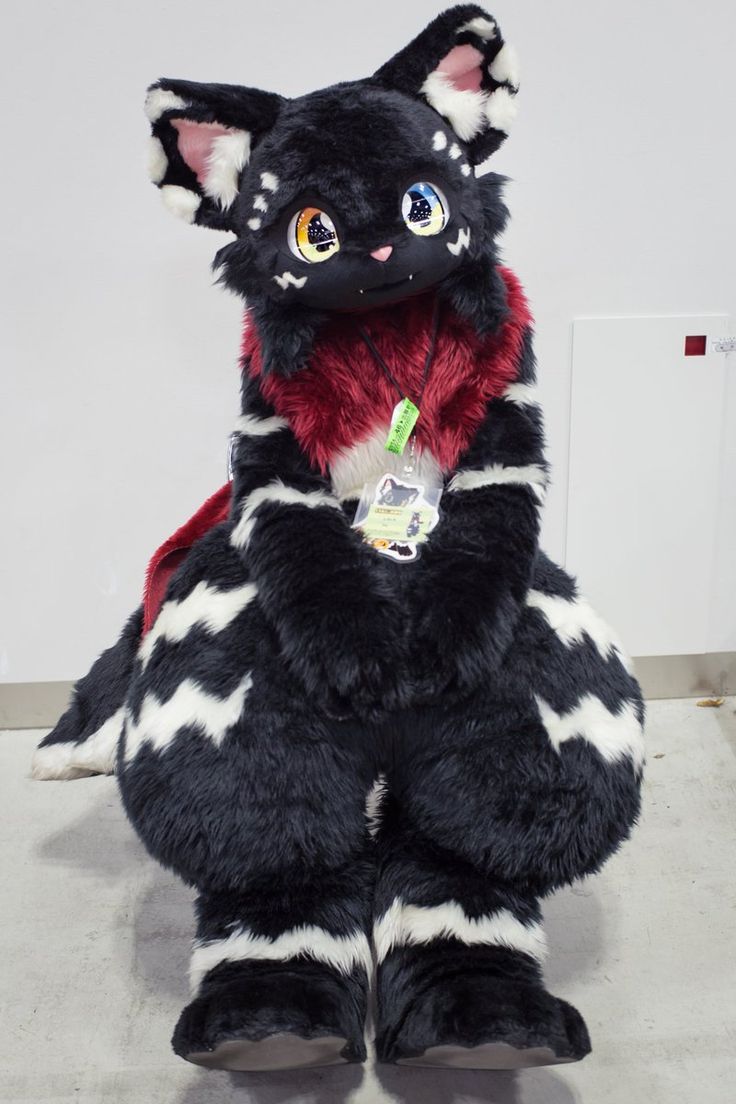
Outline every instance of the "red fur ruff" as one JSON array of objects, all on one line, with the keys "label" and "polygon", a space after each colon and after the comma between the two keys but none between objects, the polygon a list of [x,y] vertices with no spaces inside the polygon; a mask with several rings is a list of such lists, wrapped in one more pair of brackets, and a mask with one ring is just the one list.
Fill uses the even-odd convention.
[{"label": "red fur ruff", "polygon": [[[291,378],[267,377],[261,383],[263,394],[279,414],[288,419],[296,436],[313,463],[325,473],[334,454],[369,437],[375,429],[388,423],[398,396],[358,333],[355,314],[331,321],[317,341],[309,366]],[[520,283],[510,270],[501,269],[507,288],[509,315],[498,333],[482,340],[475,335],[470,325],[453,316],[442,317],[433,363],[417,429],[418,447],[430,449],[445,470],[451,470],[479,427],[487,401],[516,379],[525,330],[532,321]],[[371,313],[366,327],[393,374],[413,399],[419,394],[432,323],[433,301],[430,293]],[[143,636],[150,630],[159,611],[170,578],[196,540],[228,516],[232,488],[229,482],[208,499],[199,510],[156,551],[149,565],[145,583]],[[260,347],[254,328],[247,326],[242,347],[254,375],[261,374]]]},{"label": "red fur ruff", "polygon": [[[360,315],[339,315],[322,329],[307,367],[289,378],[273,375],[261,379],[261,391],[280,416],[286,418],[309,459],[325,474],[335,454],[370,437],[379,427],[387,425],[399,397],[358,332]],[[519,281],[510,270],[500,269],[507,287],[509,314],[498,333],[480,340],[470,324],[447,311],[443,314],[428,383],[416,429],[418,448],[430,450],[445,471],[452,470],[482,421],[487,402],[517,378],[524,334],[532,319]],[[433,296],[429,293],[370,312],[363,324],[408,398],[417,401],[432,326]],[[259,336],[247,317],[242,349],[254,376],[261,376]]]}]

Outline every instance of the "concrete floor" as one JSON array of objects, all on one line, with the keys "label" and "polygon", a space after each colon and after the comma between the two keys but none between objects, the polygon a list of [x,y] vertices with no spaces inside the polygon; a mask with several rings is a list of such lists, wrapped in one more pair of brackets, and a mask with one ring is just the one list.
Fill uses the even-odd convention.
[{"label": "concrete floor", "polygon": [[188,996],[186,974],[191,927],[188,891],[149,860],[123,816],[113,778],[35,783],[26,778],[31,754],[40,732],[0,733],[0,788],[2,864],[0,1018],[0,1102],[56,1104],[290,1104],[402,1104],[670,1104],[691,1099],[699,1104],[727,1104],[736,1078],[734,908],[736,904],[736,701],[730,699],[718,710],[698,708],[693,701],[657,702],[649,706],[646,811],[634,841],[596,878],[551,900],[545,909],[552,953],[546,974],[551,990],[576,1004],[588,1020],[594,1053],[579,1065],[506,1074],[349,1067],[313,1072],[234,1074],[203,1071],[176,1058],[168,1047],[171,1029]]}]

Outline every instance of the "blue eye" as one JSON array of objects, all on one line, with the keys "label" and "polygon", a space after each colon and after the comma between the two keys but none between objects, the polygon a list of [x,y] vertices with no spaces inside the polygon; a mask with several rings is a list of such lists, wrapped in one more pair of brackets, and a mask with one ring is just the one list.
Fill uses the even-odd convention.
[{"label": "blue eye", "polygon": [[437,187],[427,182],[418,182],[413,184],[405,191],[402,201],[402,216],[407,227],[415,234],[422,236],[431,236],[439,233],[446,227],[449,217],[449,209],[445,196]]}]

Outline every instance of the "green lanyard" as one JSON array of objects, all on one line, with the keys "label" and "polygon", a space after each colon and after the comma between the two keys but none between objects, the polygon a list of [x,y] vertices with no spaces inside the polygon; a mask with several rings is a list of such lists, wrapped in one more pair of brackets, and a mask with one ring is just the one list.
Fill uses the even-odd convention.
[{"label": "green lanyard", "polygon": [[360,329],[360,334],[377,363],[396,390],[400,400],[394,408],[388,436],[384,446],[386,450],[397,455],[402,455],[408,441],[412,438],[412,456],[414,442],[412,437],[415,426],[420,415],[420,408],[426,391],[436,347],[439,325],[439,299],[435,298],[432,321],[431,338],[425,361],[420,391],[416,404],[406,395],[371,338],[365,329]]}]

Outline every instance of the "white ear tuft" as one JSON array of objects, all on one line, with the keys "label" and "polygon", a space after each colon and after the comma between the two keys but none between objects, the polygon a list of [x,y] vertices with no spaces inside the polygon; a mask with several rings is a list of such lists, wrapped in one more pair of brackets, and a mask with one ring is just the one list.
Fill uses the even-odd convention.
[{"label": "white ear tuft", "polygon": [[189,189],[176,185],[166,185],[161,188],[161,197],[166,207],[174,214],[189,223],[193,222],[201,201],[201,197]]},{"label": "white ear tuft", "polygon": [[491,126],[497,130],[507,133],[517,114],[517,106],[513,94],[506,87],[499,87],[489,96],[486,108],[486,115]]},{"label": "white ear tuft", "polygon": [[188,105],[184,100],[173,92],[160,88],[152,88],[147,94],[144,107],[145,112],[150,122],[156,122],[165,111],[173,109],[185,109]]},{"label": "white ear tuft", "polygon": [[477,16],[459,27],[455,34],[459,35],[465,32],[470,32],[476,35],[484,41],[490,41],[496,37],[497,27],[493,20],[481,16]]},{"label": "white ear tuft", "polygon": [[243,130],[233,130],[232,132],[215,137],[206,160],[206,168],[203,183],[203,189],[207,195],[219,202],[220,206],[225,210],[230,207],[238,194],[239,176],[250,155],[250,132]]},{"label": "white ear tuft", "polygon": [[505,44],[498,53],[489,67],[489,73],[494,80],[502,84],[506,83],[517,89],[519,85],[519,64],[517,52],[512,46]]},{"label": "white ear tuft", "polygon": [[463,90],[456,88],[451,78],[436,69],[426,79],[421,90],[431,107],[447,119],[455,132],[462,141],[471,141],[484,126],[484,107],[485,95],[481,92],[467,89]]},{"label": "white ear tuft", "polygon": [[164,179],[168,165],[168,161],[162,144],[160,140],[153,135],[149,140],[149,152],[148,165],[149,177],[153,183],[158,184]]}]

